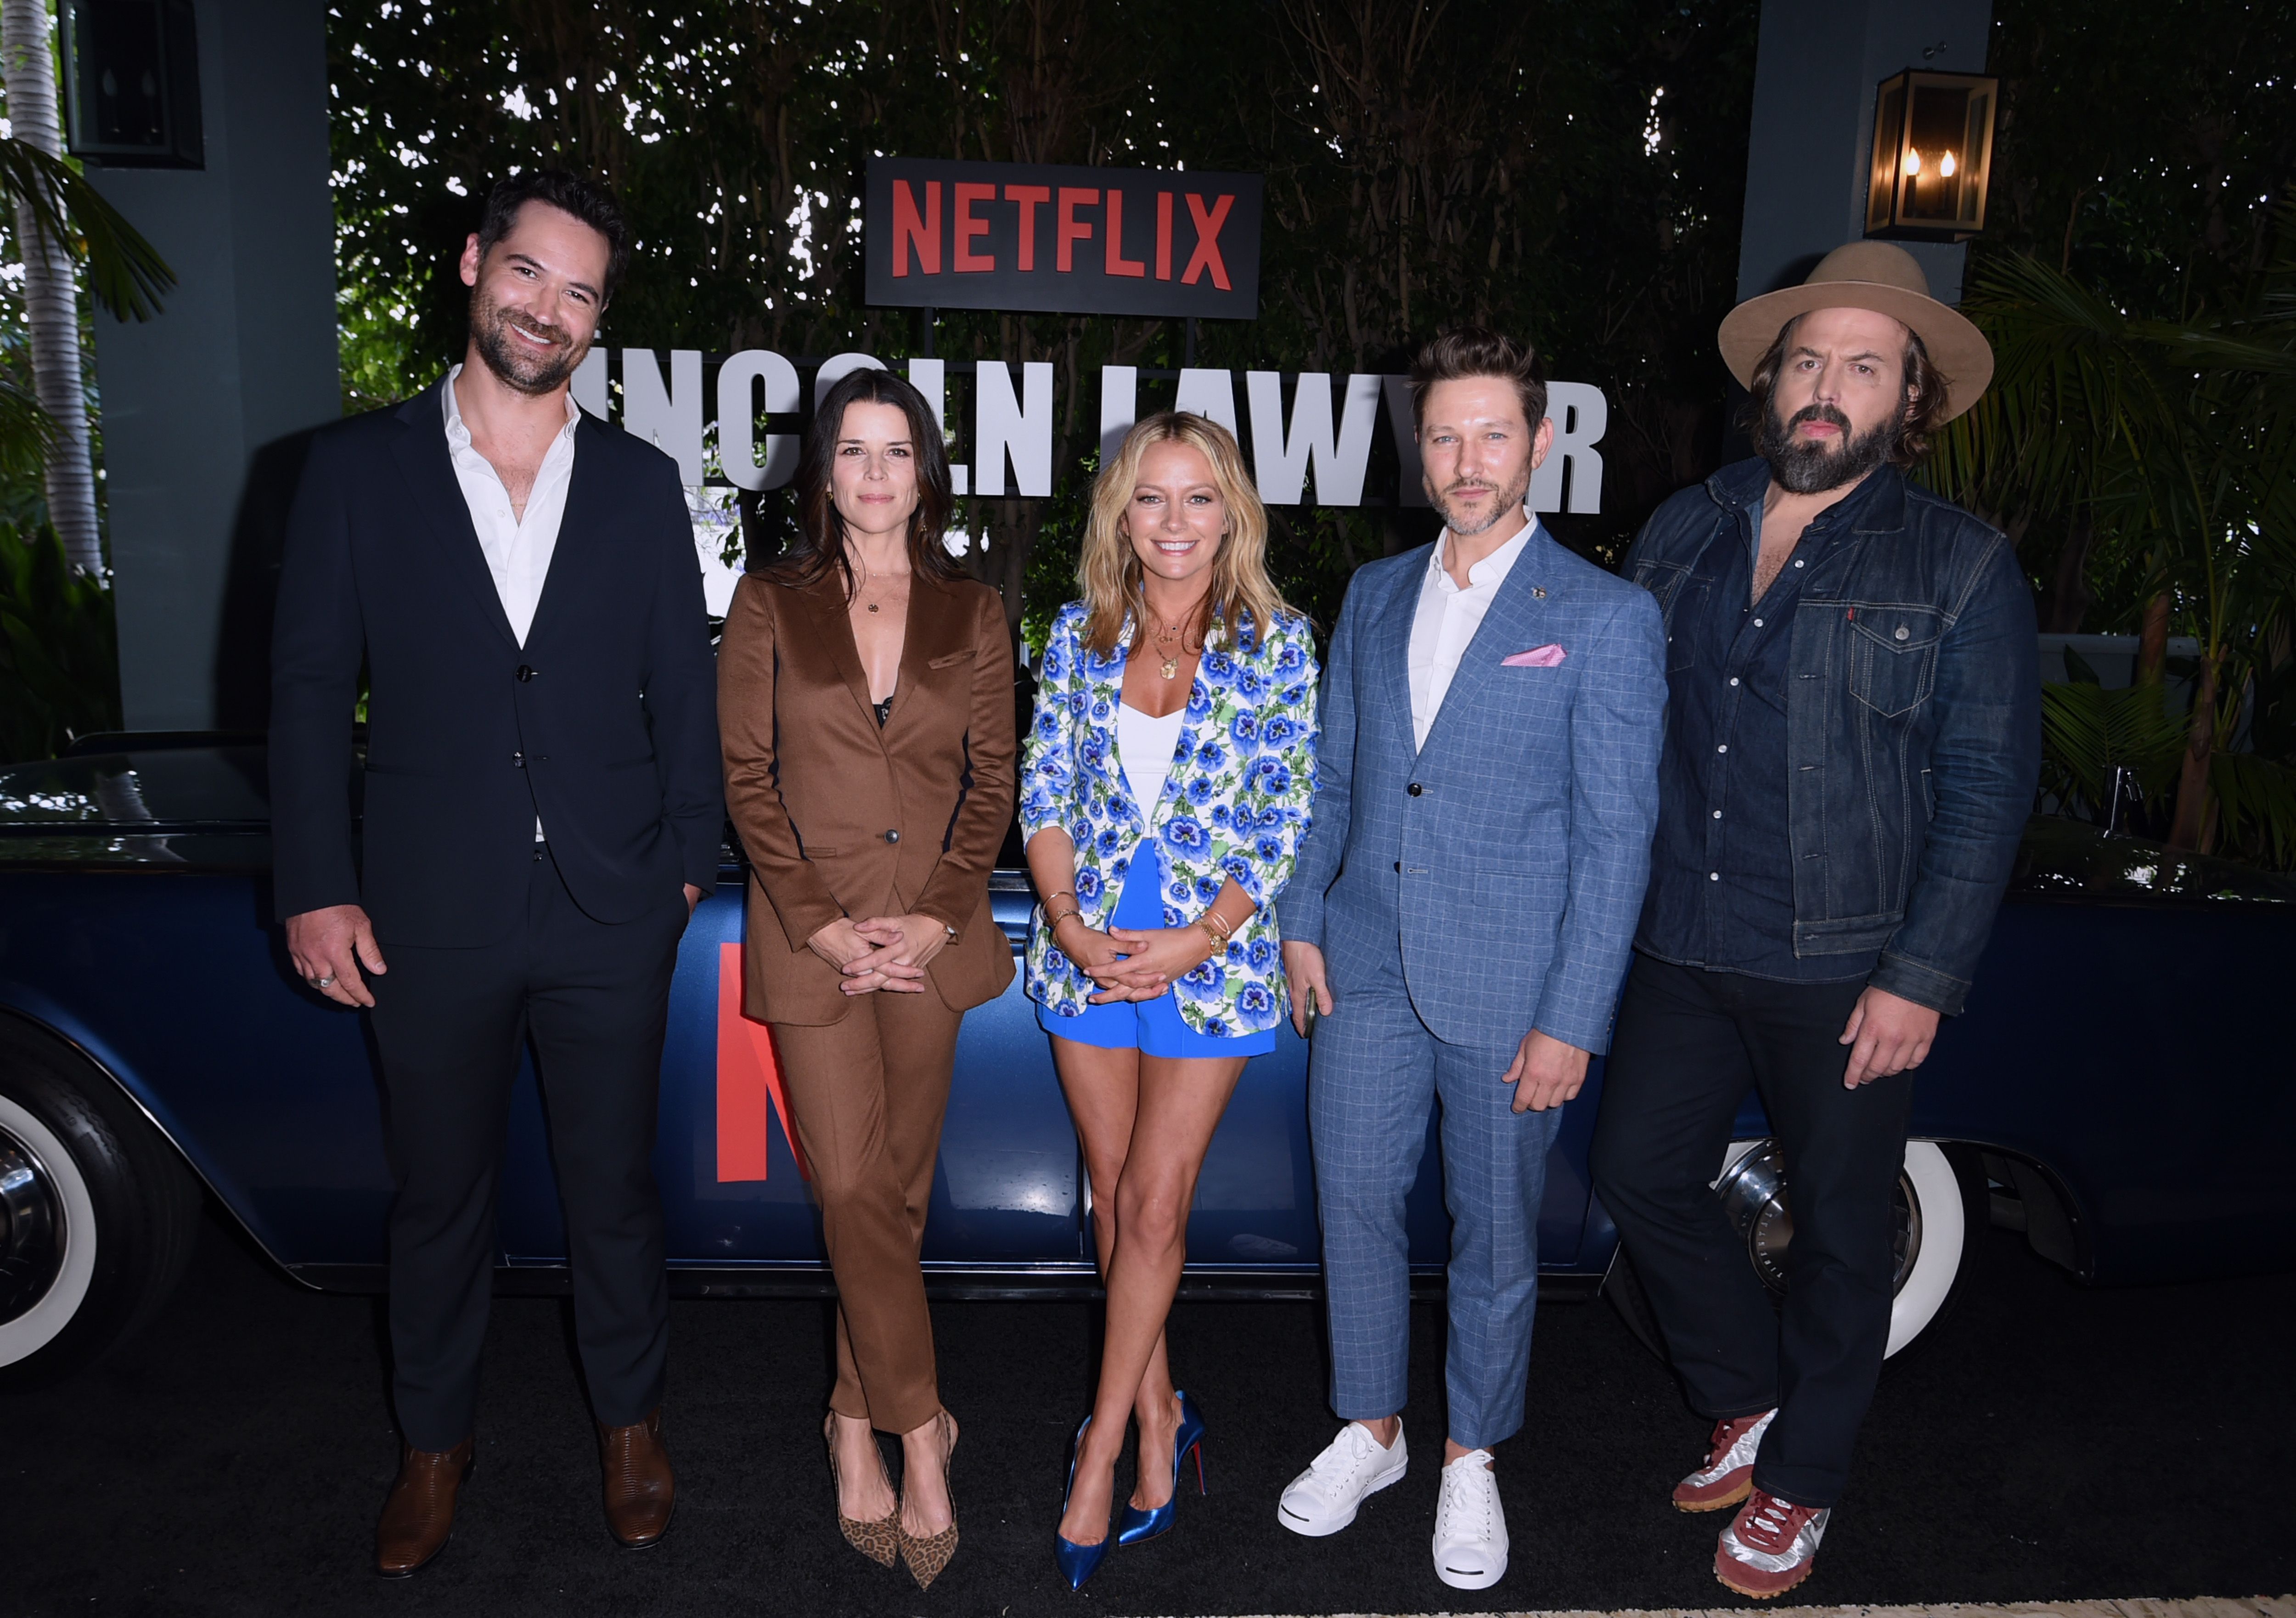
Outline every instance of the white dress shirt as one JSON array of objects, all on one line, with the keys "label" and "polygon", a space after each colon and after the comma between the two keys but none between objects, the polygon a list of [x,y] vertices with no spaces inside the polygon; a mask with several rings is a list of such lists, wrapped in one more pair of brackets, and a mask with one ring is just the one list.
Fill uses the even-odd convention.
[{"label": "white dress shirt", "polygon": [[[573,462],[579,411],[570,392],[566,400],[567,422],[545,456],[521,519],[495,466],[473,448],[472,437],[459,412],[455,384],[464,367],[459,364],[451,368],[442,391],[445,429],[450,458],[506,618],[520,645],[524,645],[544,587],[562,524]],[[544,840],[544,829],[537,815],[534,832],[537,844]]]},{"label": "white dress shirt", "polygon": [[459,412],[454,384],[464,367],[458,364],[450,370],[447,386],[442,389],[445,429],[452,463],[480,543],[515,638],[523,646],[542,592],[561,528],[573,463],[579,409],[568,391],[566,423],[546,453],[528,498],[522,519],[515,513],[505,486],[493,465],[473,448],[472,435]]},{"label": "white dress shirt", "polygon": [[1439,538],[1431,556],[1419,596],[1409,645],[1408,663],[1410,704],[1415,746],[1423,748],[1463,658],[1503,582],[1539,527],[1526,511],[1526,522],[1518,534],[1468,570],[1469,586],[1459,588],[1447,570],[1446,560],[1453,538],[1447,528]]}]

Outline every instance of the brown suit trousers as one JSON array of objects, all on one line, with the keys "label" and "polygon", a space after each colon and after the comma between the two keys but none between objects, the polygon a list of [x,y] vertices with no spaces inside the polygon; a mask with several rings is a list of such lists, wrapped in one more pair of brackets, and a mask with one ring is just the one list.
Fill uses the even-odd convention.
[{"label": "brown suit trousers", "polygon": [[[728,613],[719,656],[719,714],[730,814],[750,863],[744,1010],[771,1023],[801,1142],[811,1163],[840,1302],[833,1410],[898,1433],[925,1424],[940,1408],[919,1256],[962,1012],[1000,995],[1013,975],[1010,946],[990,915],[987,881],[1013,815],[1017,763],[1011,643],[1000,599],[983,585],[914,578],[891,717],[879,727],[835,573],[801,588],[755,573],[741,581]],[[924,992],[844,995],[840,973],[808,948],[813,934],[839,916],[928,915],[958,933],[927,965]]]}]

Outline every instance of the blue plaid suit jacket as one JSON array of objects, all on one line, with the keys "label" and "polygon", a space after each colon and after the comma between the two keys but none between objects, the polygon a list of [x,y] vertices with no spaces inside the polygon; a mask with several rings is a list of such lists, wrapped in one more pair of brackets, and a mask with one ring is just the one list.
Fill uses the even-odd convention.
[{"label": "blue plaid suit jacket", "polygon": [[[1408,679],[1409,641],[1431,546],[1365,565],[1353,577],[1332,636],[1322,693],[1317,793],[1292,882],[1278,903],[1282,935],[1324,949],[1334,996],[1343,1007],[1350,983],[1398,957],[1416,1013],[1441,1040],[1511,1047],[1531,1028],[1594,1053],[1604,1051],[1648,877],[1667,689],[1662,619],[1652,595],[1565,550],[1541,530],[1515,563],[1464,654],[1423,752],[1414,746]],[[1550,668],[1504,668],[1505,657],[1553,644],[1565,658]]]}]

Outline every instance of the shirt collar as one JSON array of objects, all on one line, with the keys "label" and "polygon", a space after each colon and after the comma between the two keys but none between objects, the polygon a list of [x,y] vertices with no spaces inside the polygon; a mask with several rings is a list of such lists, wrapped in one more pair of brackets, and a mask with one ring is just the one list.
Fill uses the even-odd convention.
[{"label": "shirt collar", "polygon": [[[472,442],[472,435],[459,411],[454,383],[465,368],[459,361],[449,369],[442,390],[445,430],[451,443],[457,448],[468,448]],[[569,388],[565,397],[567,424],[562,431],[562,437],[572,431],[579,419],[580,411]]]},{"label": "shirt collar", "polygon": [[[1505,579],[1540,527],[1535,515],[1526,512],[1527,522],[1514,537],[1469,569],[1469,589],[1493,584]],[[1447,527],[1439,535],[1431,556],[1430,570],[1448,579],[1446,558],[1453,537]]]}]

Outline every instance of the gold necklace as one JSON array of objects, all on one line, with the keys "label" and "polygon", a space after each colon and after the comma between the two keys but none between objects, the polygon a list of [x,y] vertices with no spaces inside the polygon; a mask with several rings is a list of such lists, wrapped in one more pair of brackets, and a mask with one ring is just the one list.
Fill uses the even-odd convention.
[{"label": "gold necklace", "polygon": [[[857,595],[865,591],[873,582],[864,563],[861,569],[856,588]],[[864,601],[865,609],[873,614],[880,612],[881,604],[877,602]],[[891,579],[907,577],[902,574],[889,575]]]},{"label": "gold necklace", "polygon": [[[1176,650],[1164,657],[1160,669],[1161,678],[1167,680],[1176,678],[1177,671],[1179,653]],[[1166,640],[1180,635],[1181,625],[1175,623],[1160,631],[1155,637],[1156,644],[1160,651]]]}]

